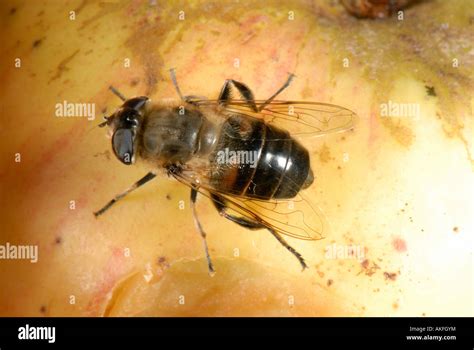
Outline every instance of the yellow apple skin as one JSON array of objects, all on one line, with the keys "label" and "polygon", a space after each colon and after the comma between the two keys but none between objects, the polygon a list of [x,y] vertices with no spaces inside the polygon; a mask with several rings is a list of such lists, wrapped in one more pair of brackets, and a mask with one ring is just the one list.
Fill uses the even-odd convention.
[{"label": "yellow apple skin", "polygon": [[[39,261],[0,260],[0,316],[100,316],[143,315],[302,316],[383,315],[414,316],[473,316],[472,254],[473,216],[473,52],[468,14],[473,12],[469,1],[433,1],[405,10],[403,20],[364,21],[350,17],[337,2],[305,2],[291,5],[284,1],[250,2],[244,6],[233,2],[177,2],[173,4],[143,1],[108,3],[84,0],[67,2],[1,1],[0,8],[2,43],[0,50],[1,145],[0,190],[1,216],[0,243],[39,245]],[[320,241],[287,240],[306,258],[310,268],[302,273],[297,261],[265,231],[248,231],[221,218],[205,198],[198,199],[198,209],[217,270],[215,277],[208,276],[201,239],[195,230],[189,205],[189,189],[163,176],[133,193],[97,220],[92,213],[147,172],[145,166],[124,166],[113,155],[103,129],[97,128],[103,108],[110,114],[121,102],[107,90],[112,84],[126,96],[146,95],[154,99],[177,97],[167,71],[174,66],[182,92],[216,98],[225,79],[232,78],[246,83],[260,100],[268,97],[281,86],[290,71],[298,76],[280,98],[334,103],[355,111],[360,119],[353,132],[301,140],[310,152],[315,184],[304,192],[323,212],[331,227]],[[96,119],[56,117],[55,105],[64,101],[96,104]],[[420,113],[416,118],[381,117],[381,106],[389,101],[418,104]],[[359,256],[337,256],[337,248],[353,245],[364,253]]]}]

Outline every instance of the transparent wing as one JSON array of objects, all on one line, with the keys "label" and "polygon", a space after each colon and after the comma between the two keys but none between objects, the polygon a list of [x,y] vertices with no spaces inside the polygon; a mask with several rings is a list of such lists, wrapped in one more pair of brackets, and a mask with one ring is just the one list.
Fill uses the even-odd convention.
[{"label": "transparent wing", "polygon": [[223,196],[231,203],[229,206],[237,211],[241,208],[245,208],[258,215],[260,219],[264,221],[266,227],[272,228],[281,234],[304,240],[317,240],[322,239],[327,230],[323,215],[317,206],[315,206],[304,197],[300,192],[296,197],[286,200],[277,200],[273,199],[268,201],[238,197],[231,197],[228,195]]},{"label": "transparent wing", "polygon": [[177,173],[172,173],[172,176],[182,183],[190,187],[197,188],[198,192],[211,199],[210,194],[216,194],[223,199],[218,201],[227,207],[227,213],[239,217],[243,217],[259,223],[265,227],[270,228],[281,234],[303,240],[318,240],[323,238],[323,234],[327,234],[328,225],[320,209],[300,192],[297,196],[291,199],[279,200],[274,199],[268,200],[244,197],[234,194],[215,190],[209,183],[206,176],[193,170],[187,170],[185,169]]},{"label": "transparent wing", "polygon": [[[241,115],[261,119],[267,123],[288,131],[291,135],[315,137],[327,134],[347,131],[353,129],[358,119],[356,114],[348,109],[336,105],[316,102],[292,101],[288,101],[274,100],[259,112],[255,112],[244,100],[230,100],[226,106],[221,107],[226,115]],[[219,105],[219,100],[198,100],[193,102],[201,106]],[[255,100],[257,108],[266,102],[262,100]]]}]

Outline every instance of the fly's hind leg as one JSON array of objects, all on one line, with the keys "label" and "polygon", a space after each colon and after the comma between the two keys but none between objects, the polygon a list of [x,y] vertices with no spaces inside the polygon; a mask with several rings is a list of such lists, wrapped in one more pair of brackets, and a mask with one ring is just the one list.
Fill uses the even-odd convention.
[{"label": "fly's hind leg", "polygon": [[262,111],[265,107],[273,101],[273,99],[289,86],[291,82],[295,75],[291,73],[288,78],[286,82],[269,98],[262,104],[257,107],[254,96],[251,90],[244,84],[240,82],[230,79],[226,80],[218,98],[220,104],[224,106],[232,99],[232,85],[238,90],[240,94],[247,104],[253,111],[258,112]]},{"label": "fly's hind leg", "polygon": [[229,220],[239,225],[248,229],[253,230],[265,229],[266,227],[256,221],[254,221],[245,217],[240,217],[227,213],[227,209],[226,200],[220,196],[215,194],[211,194],[211,199],[213,203],[220,215]]},{"label": "fly's hind leg", "polygon": [[232,98],[232,87],[235,87],[239,92],[241,96],[246,102],[247,104],[253,111],[258,112],[258,109],[255,102],[254,96],[251,90],[244,84],[240,82],[231,79],[227,79],[224,84],[219,95],[218,100],[220,105],[225,106]]},{"label": "fly's hind leg", "polygon": [[209,252],[206,238],[206,234],[202,227],[197,215],[195,204],[197,196],[198,191],[194,188],[191,188],[191,204],[194,221],[196,227],[202,238],[208,265],[209,274],[212,276],[215,272]]},{"label": "fly's hind leg", "polygon": [[277,96],[284,90],[288,87],[295,76],[293,73],[290,73],[288,77],[286,82],[280,87],[280,89],[276,92],[261,105],[257,108],[259,112],[263,110],[267,105],[271,103],[276,96]]},{"label": "fly's hind leg", "polygon": [[290,252],[296,257],[301,265],[303,270],[308,267],[302,255],[286,242],[286,240],[278,233],[274,230],[262,224],[255,220],[250,219],[245,217],[240,217],[227,213],[228,206],[226,204],[226,200],[221,196],[215,194],[211,194],[211,198],[214,204],[220,215],[229,220],[241,226],[251,230],[266,229]]},{"label": "fly's hind leg", "polygon": [[301,265],[302,266],[302,270],[304,270],[308,267],[302,255],[286,242],[286,240],[278,233],[274,230],[267,227],[266,227],[268,230],[279,242],[281,244],[297,258]]}]

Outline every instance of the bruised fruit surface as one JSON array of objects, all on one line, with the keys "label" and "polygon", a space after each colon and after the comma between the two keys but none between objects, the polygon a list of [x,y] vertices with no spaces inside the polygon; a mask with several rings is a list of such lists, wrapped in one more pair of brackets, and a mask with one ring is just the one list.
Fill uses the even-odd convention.
[{"label": "bruised fruit surface", "polygon": [[[2,1],[0,5],[2,44],[0,51],[1,102],[0,157],[0,245],[37,245],[39,261],[0,259],[0,316],[198,315],[251,316],[368,315],[473,316],[472,249],[474,199],[473,146],[474,7],[471,1],[427,1],[407,8],[402,15],[380,20],[356,20],[336,1],[267,2],[199,1],[126,1],[108,2],[82,0],[66,2]],[[201,239],[193,227],[188,189],[163,176],[138,190],[97,220],[92,213],[147,172],[142,166],[126,167],[115,158],[103,129],[96,128],[103,113],[111,113],[121,102],[107,90],[112,84],[126,96],[147,95],[153,99],[177,97],[167,71],[174,66],[182,93],[216,98],[225,79],[231,78],[246,83],[260,100],[270,96],[292,71],[297,77],[280,98],[339,104],[356,112],[360,119],[354,132],[300,140],[310,152],[315,181],[304,193],[323,211],[330,228],[321,241],[288,240],[306,259],[310,268],[302,273],[297,261],[266,231],[248,231],[222,219],[205,198],[198,199],[198,210],[218,272],[214,277],[208,276]],[[57,116],[58,103],[94,103],[94,118]]]}]

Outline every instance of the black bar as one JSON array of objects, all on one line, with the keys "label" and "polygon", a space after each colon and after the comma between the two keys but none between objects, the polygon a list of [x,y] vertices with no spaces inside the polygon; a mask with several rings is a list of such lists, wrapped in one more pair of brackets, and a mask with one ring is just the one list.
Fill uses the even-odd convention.
[{"label": "black bar", "polygon": [[[438,347],[451,349],[462,348],[472,349],[474,345],[474,330],[472,318],[202,318],[197,318],[0,318],[0,349],[5,349],[42,346],[49,348],[53,347],[62,348],[68,345],[92,346],[103,340],[109,344],[144,341],[159,344],[163,336],[200,336],[204,335],[217,336],[280,336],[315,337],[322,341],[331,342],[335,345],[352,345],[403,346],[403,348]],[[55,343],[50,343],[46,340],[18,339],[20,328],[27,325],[37,327],[55,327]],[[407,336],[455,336],[457,339],[407,339]],[[435,327],[447,327],[442,330]],[[434,327],[430,331],[427,327]]]}]

